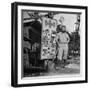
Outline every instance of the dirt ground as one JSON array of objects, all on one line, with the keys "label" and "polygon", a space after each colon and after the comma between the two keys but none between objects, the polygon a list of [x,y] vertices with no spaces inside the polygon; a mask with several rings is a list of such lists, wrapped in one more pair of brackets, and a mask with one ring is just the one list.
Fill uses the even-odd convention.
[{"label": "dirt ground", "polygon": [[[80,57],[75,57],[77,58],[73,57],[72,59],[68,59],[66,60],[70,63],[68,64],[64,67],[65,68],[59,67],[53,68],[49,70],[47,71],[49,72],[42,73],[40,74],[46,76],[51,75],[49,76],[54,75],[59,75],[66,74],[64,75],[69,74],[77,74],[78,73],[79,75],[80,71]],[[50,64],[50,66],[51,66],[51,65]]]},{"label": "dirt ground", "polygon": [[73,74],[79,74],[80,72],[80,57],[79,56],[77,57],[73,57],[69,59],[66,60],[70,63],[64,66],[66,67],[63,68],[59,66],[59,68],[57,65],[55,69],[54,65],[56,64],[52,63],[49,63],[49,67],[51,68],[48,68],[48,70],[44,72],[35,73],[31,74],[29,72],[26,76],[25,74],[25,77],[31,77],[44,76],[48,76],[59,75],[63,75],[61,74],[66,75],[70,74],[68,75]]}]

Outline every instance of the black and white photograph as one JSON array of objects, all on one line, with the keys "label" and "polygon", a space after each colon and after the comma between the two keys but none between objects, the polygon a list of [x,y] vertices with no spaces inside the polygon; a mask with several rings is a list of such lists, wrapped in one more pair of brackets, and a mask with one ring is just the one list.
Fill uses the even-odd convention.
[{"label": "black and white photograph", "polygon": [[22,11],[22,49],[22,64],[23,77],[38,76],[54,75],[69,74],[73,74],[80,73],[80,25],[81,13],[77,13],[59,12],[53,12],[31,11],[23,10],[25,11]]},{"label": "black and white photograph", "polygon": [[72,7],[72,6],[68,8],[68,6],[64,7],[63,5],[55,7],[53,4],[50,8],[49,4],[46,8],[46,4],[41,6],[36,4],[37,5],[32,4],[28,5],[30,4],[24,6],[24,2],[23,4],[17,4],[15,3],[17,8],[15,12],[17,12],[17,18],[15,21],[17,29],[17,35],[15,32],[15,36],[17,36],[17,51],[18,52],[17,59],[17,64],[15,64],[17,69],[16,74],[18,79],[17,82],[19,84],[24,84],[28,85],[38,83],[51,83],[55,82],[60,83],[67,82],[67,83],[71,81],[72,82],[76,81],[74,82],[82,81],[80,82],[86,81],[86,61],[87,63],[86,56],[86,44],[85,44],[87,28],[86,23],[86,7],[78,7],[80,6]]}]

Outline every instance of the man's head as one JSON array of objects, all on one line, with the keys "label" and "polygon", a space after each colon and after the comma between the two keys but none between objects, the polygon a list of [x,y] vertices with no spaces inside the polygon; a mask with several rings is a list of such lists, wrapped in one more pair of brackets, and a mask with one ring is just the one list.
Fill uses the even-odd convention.
[{"label": "man's head", "polygon": [[61,30],[62,29],[62,25],[59,25],[59,29]]},{"label": "man's head", "polygon": [[57,33],[61,31],[62,31],[62,25],[58,25],[57,28]]},{"label": "man's head", "polygon": [[66,30],[66,26],[64,24],[62,27],[62,31],[65,32]]},{"label": "man's head", "polygon": [[53,19],[54,14],[52,13],[54,12],[50,12],[49,14],[49,18]]}]

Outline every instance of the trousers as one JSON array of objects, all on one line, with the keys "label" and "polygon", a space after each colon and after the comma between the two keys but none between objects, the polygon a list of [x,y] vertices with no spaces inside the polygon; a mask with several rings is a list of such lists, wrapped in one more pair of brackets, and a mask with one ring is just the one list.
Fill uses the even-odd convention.
[{"label": "trousers", "polygon": [[59,44],[57,57],[59,61],[60,60],[67,59],[68,51],[68,44]]}]

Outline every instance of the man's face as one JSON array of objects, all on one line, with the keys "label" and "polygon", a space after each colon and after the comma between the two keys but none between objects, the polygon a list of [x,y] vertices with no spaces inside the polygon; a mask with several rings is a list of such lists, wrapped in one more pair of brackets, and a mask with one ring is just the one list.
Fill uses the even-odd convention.
[{"label": "man's face", "polygon": [[62,31],[66,31],[66,27],[63,26],[62,29]]},{"label": "man's face", "polygon": [[53,18],[54,14],[53,16],[53,13],[50,13],[50,17]]},{"label": "man's face", "polygon": [[62,27],[62,26],[60,25],[59,27],[61,31]]}]

